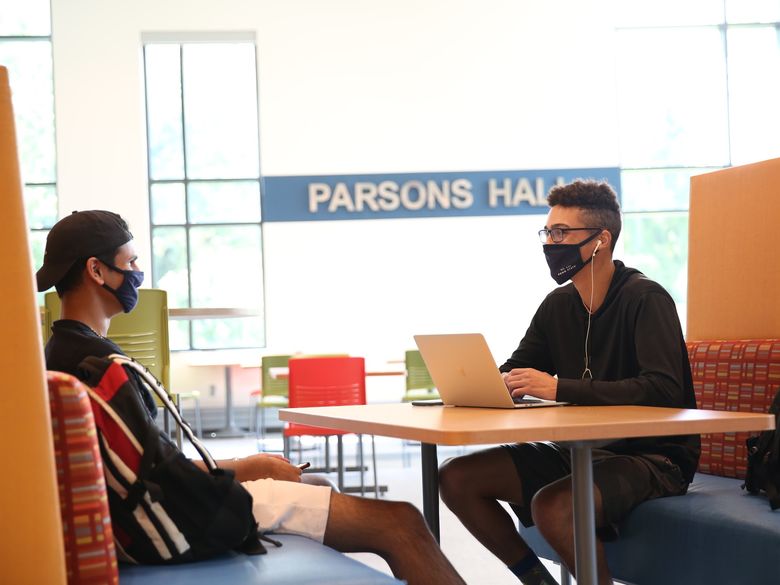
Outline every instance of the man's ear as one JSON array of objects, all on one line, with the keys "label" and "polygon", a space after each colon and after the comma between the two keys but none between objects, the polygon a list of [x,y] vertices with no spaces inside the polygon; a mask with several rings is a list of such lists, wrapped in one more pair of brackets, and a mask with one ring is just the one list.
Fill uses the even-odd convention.
[{"label": "man's ear", "polygon": [[102,273],[102,267],[100,263],[96,257],[91,257],[87,259],[85,267],[86,276],[100,285],[104,284]]},{"label": "man's ear", "polygon": [[611,245],[612,237],[611,232],[605,229],[600,233],[598,239],[602,242],[599,250],[607,250],[611,251],[612,247]]}]

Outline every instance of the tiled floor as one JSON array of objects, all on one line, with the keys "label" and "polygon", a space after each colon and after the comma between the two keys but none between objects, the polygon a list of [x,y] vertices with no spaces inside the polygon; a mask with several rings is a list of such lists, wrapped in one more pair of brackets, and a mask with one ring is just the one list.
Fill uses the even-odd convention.
[{"label": "tiled floor", "polygon": [[[443,504],[440,513],[442,549],[469,585],[516,585],[520,582],[494,557],[476,541]],[[404,444],[401,440],[376,437],[378,482],[389,487],[385,498],[408,501],[422,508],[419,446],[414,444]],[[257,442],[252,438],[240,439],[210,439],[205,441],[207,447],[217,459],[241,456],[257,452]],[[378,569],[390,573],[386,563],[375,555],[366,553],[350,555]],[[312,466],[323,466],[322,450],[311,448],[303,451],[304,459],[312,462]],[[346,462],[354,461],[356,442],[354,437],[346,436],[345,441]],[[439,461],[462,452],[461,448],[439,447]],[[265,442],[266,450],[281,450],[281,440],[277,436]],[[346,484],[359,485],[359,476],[355,472],[347,475]],[[370,461],[370,442],[366,437],[365,444],[366,461]],[[559,574],[558,567],[549,562],[551,572],[556,578]],[[190,456],[194,456],[194,449],[185,445],[185,450]],[[304,443],[304,447],[315,447],[313,441]],[[332,453],[335,460],[335,440],[333,440]],[[371,472],[366,475],[366,482],[371,482]],[[335,472],[328,475],[335,483]]]}]

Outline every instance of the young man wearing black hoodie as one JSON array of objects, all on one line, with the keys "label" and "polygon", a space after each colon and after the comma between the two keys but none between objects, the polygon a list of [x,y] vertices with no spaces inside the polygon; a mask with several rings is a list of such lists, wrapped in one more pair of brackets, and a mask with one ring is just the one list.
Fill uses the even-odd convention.
[{"label": "young man wearing black hoodie", "polygon": [[[615,192],[606,182],[577,181],[552,188],[547,199],[551,209],[544,229],[539,231],[551,275],[559,285],[541,304],[519,346],[500,368],[509,392],[515,397],[526,395],[584,405],[638,405],[683,408],[696,408],[686,347],[673,300],[661,286],[611,256],[621,229],[620,209]],[[446,461],[440,471],[440,490],[445,503],[481,543],[494,553],[526,585],[556,583],[516,531],[514,522],[499,502],[508,502],[525,526],[535,525],[571,571],[574,565],[571,465],[568,447],[554,443],[544,442],[500,446]],[[597,531],[602,541],[616,537],[616,524],[639,503],[653,498],[685,494],[697,466],[700,448],[699,435],[618,440],[593,451],[594,506]],[[602,544],[597,542],[598,583],[612,583]]]}]

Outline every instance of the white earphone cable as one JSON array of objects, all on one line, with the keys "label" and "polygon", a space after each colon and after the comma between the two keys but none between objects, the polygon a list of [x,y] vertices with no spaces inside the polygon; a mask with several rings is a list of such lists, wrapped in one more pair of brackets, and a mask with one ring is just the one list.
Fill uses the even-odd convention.
[{"label": "white earphone cable", "polygon": [[585,379],[587,377],[591,379],[593,378],[592,372],[589,367],[590,358],[588,349],[589,343],[589,336],[591,325],[592,311],[594,295],[594,285],[595,279],[594,275],[595,267],[595,256],[599,246],[595,249],[591,259],[591,287],[590,302],[586,309],[588,313],[588,320],[587,324],[584,348],[584,370],[581,379]]}]

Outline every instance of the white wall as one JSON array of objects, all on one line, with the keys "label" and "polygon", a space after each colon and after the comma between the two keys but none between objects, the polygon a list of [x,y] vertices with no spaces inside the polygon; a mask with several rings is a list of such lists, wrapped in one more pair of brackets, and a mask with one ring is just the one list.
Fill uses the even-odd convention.
[{"label": "white wall", "polygon": [[[490,170],[618,166],[611,21],[604,2],[505,0],[308,0],[302,1],[210,0],[52,0],[52,8],[60,215],[74,209],[111,208],[129,219],[143,260],[150,258],[141,39],[143,33],[186,31],[251,31],[257,38],[262,174],[268,175]],[[552,287],[535,233],[544,224],[543,216],[509,216],[494,218],[419,219],[266,224],[264,238],[268,351],[347,351],[380,362],[413,347],[412,334],[420,332],[483,331],[500,362],[517,344],[538,302]],[[221,386],[221,371],[198,368],[197,374],[176,367],[173,380],[178,388]],[[176,355],[177,365],[188,358]]]}]

